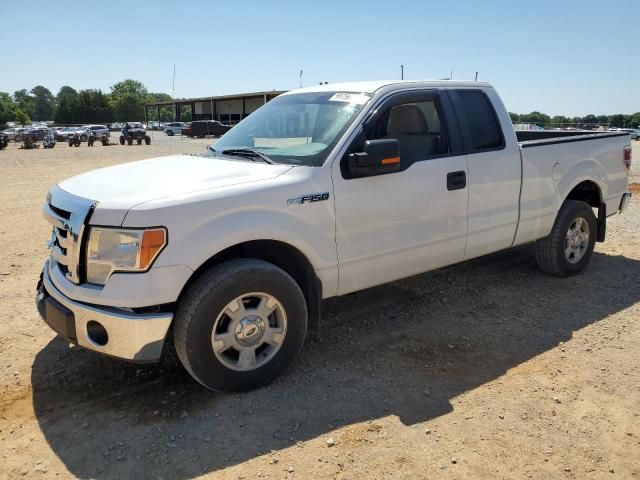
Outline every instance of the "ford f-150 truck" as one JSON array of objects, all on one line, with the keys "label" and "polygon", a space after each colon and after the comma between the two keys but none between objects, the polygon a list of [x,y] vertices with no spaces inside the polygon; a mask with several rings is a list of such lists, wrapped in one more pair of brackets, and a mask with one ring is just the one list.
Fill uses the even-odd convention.
[{"label": "ford f-150 truck", "polygon": [[533,241],[540,269],[560,278],[577,274],[588,265],[596,242],[605,240],[606,218],[624,210],[630,199],[627,187],[632,155],[627,133],[548,132],[540,131],[514,132],[510,118],[495,90],[487,83],[443,81],[423,82],[355,82],[320,86],[284,93],[247,117],[201,155],[176,155],[114,166],[75,176],[50,188],[42,211],[53,227],[48,257],[38,286],[36,302],[41,316],[58,334],[83,348],[137,362],[157,362],[165,349],[173,348],[190,374],[206,388],[234,392],[264,385],[283,371],[300,350],[308,330],[319,331],[322,300],[389,282]]}]

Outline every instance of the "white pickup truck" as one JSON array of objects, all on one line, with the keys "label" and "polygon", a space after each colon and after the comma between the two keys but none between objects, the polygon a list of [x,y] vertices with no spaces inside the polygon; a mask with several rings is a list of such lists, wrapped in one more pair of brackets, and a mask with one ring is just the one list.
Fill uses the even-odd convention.
[{"label": "white pickup truck", "polygon": [[119,165],[81,174],[51,187],[43,207],[45,218],[52,224],[51,251],[38,286],[36,303],[43,319],[63,338],[88,349],[137,362],[157,362],[166,348],[175,348],[181,361],[196,380],[211,390],[236,391],[265,385],[283,371],[300,350],[308,330],[319,331],[322,299],[349,293],[533,241],[541,270],[562,277],[576,274],[588,266],[596,241],[604,241],[606,218],[624,210],[630,198],[627,188],[631,157],[630,139],[627,133],[514,132],[509,116],[494,89],[487,83],[442,81],[426,82],[349,82],[302,89],[282,94],[241,122],[201,155],[176,155]]}]

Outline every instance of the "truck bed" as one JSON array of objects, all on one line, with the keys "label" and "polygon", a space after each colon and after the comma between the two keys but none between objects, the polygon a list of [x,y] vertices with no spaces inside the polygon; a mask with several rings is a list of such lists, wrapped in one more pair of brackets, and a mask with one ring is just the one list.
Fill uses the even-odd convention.
[{"label": "truck bed", "polygon": [[[623,149],[630,141],[628,134],[616,132],[518,131],[517,135],[521,153],[522,179],[520,199],[520,222],[515,243],[518,244],[546,236],[552,227],[557,212],[566,194],[577,182],[589,179],[597,183],[602,192],[601,201],[606,204],[606,214],[610,215],[617,212],[622,195],[626,191],[628,179],[623,162]],[[531,139],[522,140],[523,136]]]}]

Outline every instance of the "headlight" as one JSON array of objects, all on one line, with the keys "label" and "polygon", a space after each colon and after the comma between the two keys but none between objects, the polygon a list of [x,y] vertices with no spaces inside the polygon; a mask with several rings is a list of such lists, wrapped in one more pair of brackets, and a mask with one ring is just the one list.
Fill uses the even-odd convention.
[{"label": "headlight", "polygon": [[167,237],[165,228],[157,228],[145,230],[119,229],[96,227],[92,227],[90,231],[86,254],[87,268],[87,281],[90,283],[104,285],[113,272],[142,272],[148,269],[167,243]]}]

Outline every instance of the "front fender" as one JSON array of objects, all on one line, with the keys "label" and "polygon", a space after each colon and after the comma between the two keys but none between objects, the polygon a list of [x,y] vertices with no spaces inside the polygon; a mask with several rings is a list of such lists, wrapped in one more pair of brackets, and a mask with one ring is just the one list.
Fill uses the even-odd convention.
[{"label": "front fender", "polygon": [[301,185],[281,180],[268,189],[247,191],[245,186],[242,195],[218,195],[184,203],[173,203],[166,207],[131,209],[126,217],[123,226],[166,226],[168,231],[168,244],[153,266],[185,265],[194,271],[216,254],[232,246],[255,240],[275,240],[291,245],[305,255],[323,284],[323,297],[334,295],[337,291],[337,254],[335,240],[335,223],[332,200],[301,204],[287,204],[287,199],[303,194],[329,190],[325,186]]}]

